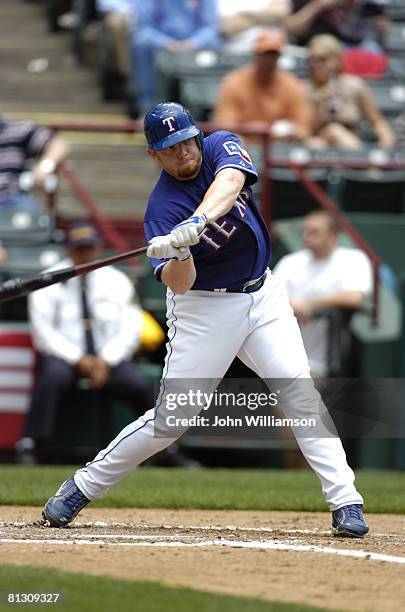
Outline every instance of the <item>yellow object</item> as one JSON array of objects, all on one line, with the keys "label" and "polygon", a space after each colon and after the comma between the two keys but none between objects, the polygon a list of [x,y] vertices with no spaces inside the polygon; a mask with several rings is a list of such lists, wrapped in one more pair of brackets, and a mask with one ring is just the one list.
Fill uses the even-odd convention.
[{"label": "yellow object", "polygon": [[149,312],[142,310],[142,318],[140,334],[140,338],[141,342],[140,349],[152,352],[158,348],[165,338],[165,333],[160,325]]}]

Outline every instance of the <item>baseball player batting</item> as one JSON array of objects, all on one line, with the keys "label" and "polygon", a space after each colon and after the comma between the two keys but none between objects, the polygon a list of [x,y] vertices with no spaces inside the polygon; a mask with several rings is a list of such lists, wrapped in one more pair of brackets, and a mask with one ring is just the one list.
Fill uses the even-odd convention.
[{"label": "baseball player batting", "polygon": [[[308,380],[311,387],[311,402],[319,403],[319,396],[310,377],[309,368],[298,325],[287,298],[268,269],[271,252],[270,236],[252,195],[251,185],[258,180],[258,175],[238,137],[228,131],[218,131],[205,138],[188,111],[179,104],[169,102],[156,105],[145,115],[144,126],[148,153],[162,168],[161,174],[150,196],[144,222],[144,230],[149,243],[147,253],[154,267],[156,279],[167,286],[168,343],[159,396],[154,408],[123,429],[113,441],[90,462],[62,484],[58,491],[46,503],[43,513],[51,526],[62,527],[68,525],[85,505],[100,496],[142,462],[169,445],[180,434],[162,428],[165,400],[172,381],[204,381],[205,390],[212,390],[226,372],[236,355],[262,379]],[[296,436],[302,452],[320,480],[324,496],[332,512],[332,532],[339,536],[362,537],[369,531],[362,512],[363,498],[355,488],[353,472],[347,463],[343,447],[338,437]],[[282,406],[287,417],[302,417],[309,404],[292,392]],[[155,429],[160,418],[158,434]]]}]

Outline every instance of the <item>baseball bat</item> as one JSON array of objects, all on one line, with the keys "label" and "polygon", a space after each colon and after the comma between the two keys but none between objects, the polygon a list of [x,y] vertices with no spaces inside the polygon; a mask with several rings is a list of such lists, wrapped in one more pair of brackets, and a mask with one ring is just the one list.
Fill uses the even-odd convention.
[{"label": "baseball bat", "polygon": [[50,286],[59,282],[64,282],[71,278],[87,273],[102,267],[134,257],[145,253],[148,247],[146,246],[103,259],[98,259],[92,262],[77,265],[51,272],[47,272],[31,277],[10,279],[0,286],[0,302],[17,298],[37,290]]}]

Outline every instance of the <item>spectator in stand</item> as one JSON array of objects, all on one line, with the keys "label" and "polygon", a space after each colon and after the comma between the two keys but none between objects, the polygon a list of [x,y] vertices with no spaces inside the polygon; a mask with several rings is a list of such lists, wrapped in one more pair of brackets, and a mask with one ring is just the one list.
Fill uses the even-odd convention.
[{"label": "spectator in stand", "polygon": [[[93,388],[100,389],[132,405],[136,417],[142,414],[152,406],[154,401],[152,385],[137,369],[131,358],[140,343],[142,316],[141,308],[134,303],[135,293],[130,279],[122,272],[109,266],[32,293],[29,298],[29,312],[34,347],[39,354],[39,365],[23,436],[16,446],[17,460],[22,463],[36,463],[35,450],[52,440],[59,410],[65,393],[74,387],[79,379],[87,379]],[[52,270],[87,263],[96,259],[101,255],[102,241],[96,227],[86,221],[74,222],[68,229],[66,242],[68,258],[55,265]],[[184,465],[183,457],[175,448],[171,454],[169,463]]]},{"label": "spectator in stand", "polygon": [[323,211],[317,211],[308,214],[305,219],[303,233],[305,248],[282,258],[272,271],[275,277],[284,287],[299,323],[304,344],[313,376],[327,376],[329,367],[327,358],[328,350],[327,334],[328,330],[327,318],[317,317],[317,310],[335,308],[339,308],[355,310],[360,308],[371,291],[372,279],[371,265],[366,255],[360,249],[338,247],[339,227],[334,217]]},{"label": "spectator in stand", "polygon": [[303,84],[292,74],[277,69],[278,59],[287,40],[285,34],[278,28],[268,28],[258,36],[255,47],[254,62],[231,72],[222,79],[217,103],[214,112],[214,121],[224,127],[234,129],[236,125],[253,129],[272,128],[273,138],[281,140],[304,140],[310,136],[313,122],[311,107],[308,101]]},{"label": "spectator in stand", "polygon": [[47,178],[54,173],[61,161],[65,159],[68,153],[68,147],[65,141],[59,136],[54,134],[48,129],[37,126],[30,122],[14,122],[0,116],[0,209],[32,210],[38,210],[38,204],[30,194],[20,191],[19,180],[22,173],[27,170],[27,164],[31,158],[38,158],[37,162],[31,169],[33,177],[34,186],[42,189]]},{"label": "spectator in stand", "polygon": [[395,137],[389,125],[384,119],[374,101],[371,91],[363,79],[355,75],[346,74],[342,72],[342,56],[340,43],[334,36],[325,34],[313,37],[309,43],[309,79],[306,83],[307,90],[310,101],[314,109],[314,137],[307,142],[311,146],[321,148],[327,146],[352,149],[360,148],[363,144],[359,132],[360,121],[364,119],[369,122],[380,145],[386,148],[392,147],[395,143]]},{"label": "spectator in stand", "polygon": [[136,11],[139,0],[97,0],[96,5],[103,18],[107,32],[111,40],[114,57],[114,62],[118,78],[125,82],[129,73],[129,44],[128,46],[129,30],[134,18],[136,18]]},{"label": "spectator in stand", "polygon": [[341,42],[350,47],[360,45],[378,51],[382,51],[384,36],[389,23],[384,14],[384,2],[377,0],[291,0],[291,8],[290,13],[283,22],[289,35],[295,38],[298,44],[305,46],[314,35],[321,34],[331,34],[337,37]]},{"label": "spectator in stand", "polygon": [[300,45],[306,45],[313,36],[321,34],[330,34],[334,36],[342,43],[344,50],[345,71],[363,76],[372,76],[377,77],[385,72],[389,57],[384,53],[384,38],[390,22],[384,14],[384,0],[291,0],[291,8],[290,13],[284,21],[288,34]]},{"label": "spectator in stand", "polygon": [[218,7],[220,30],[224,40],[224,51],[235,54],[248,54],[253,52],[256,40],[261,31],[274,24],[281,21],[287,16],[289,9],[289,0],[250,0],[247,7],[246,0],[219,0]]},{"label": "spectator in stand", "polygon": [[136,100],[136,108],[132,109],[131,115],[143,116],[156,101],[157,93],[154,63],[154,54],[161,49],[173,53],[190,51],[201,48],[220,48],[221,44],[218,27],[217,0],[149,0],[138,5],[138,16],[131,34],[131,68]]}]

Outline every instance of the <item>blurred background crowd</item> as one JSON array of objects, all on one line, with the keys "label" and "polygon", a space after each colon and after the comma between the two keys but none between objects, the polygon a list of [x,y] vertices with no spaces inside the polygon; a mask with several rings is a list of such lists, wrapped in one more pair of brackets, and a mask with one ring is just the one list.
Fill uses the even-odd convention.
[{"label": "blurred background crowd", "polygon": [[[376,84],[402,83],[405,71],[401,57],[405,44],[402,19],[405,14],[400,1],[378,0],[254,0],[248,4],[242,0],[160,0],[145,2],[134,0],[47,0],[49,28],[53,31],[71,29],[78,61],[88,61],[92,46],[97,48],[91,60],[99,72],[101,90],[105,99],[123,99],[130,118],[142,117],[150,106],[168,94],[193,107],[193,99],[200,98],[199,119],[212,118],[251,125],[274,125],[274,136],[278,138],[295,138],[315,147],[332,146],[358,148],[367,136],[360,131],[361,122],[368,123],[369,130],[383,147],[401,143],[402,134],[395,136],[378,111],[379,92],[372,92]],[[280,35],[272,40],[258,37],[270,28],[276,28]],[[191,91],[193,83],[184,82],[189,77],[202,80],[201,86]],[[280,108],[265,103],[266,99],[280,96]],[[242,101],[244,83],[250,87],[248,100]],[[400,102],[405,101],[398,89],[392,96]],[[290,104],[286,103],[285,96],[290,96]],[[402,125],[404,116],[397,119]],[[198,53],[203,50],[213,53]]]},{"label": "blurred background crowd", "polygon": [[[256,193],[274,240],[273,272],[285,286],[301,327],[313,374],[322,382],[331,377],[366,379],[402,377],[405,367],[405,343],[402,320],[405,297],[405,266],[402,254],[405,226],[405,0],[84,0],[4,0],[0,7],[0,55],[2,66],[0,101],[0,258],[2,280],[75,263],[143,244],[142,215],[157,170],[144,154],[142,118],[152,105],[163,100],[179,101],[188,107],[206,131],[225,128],[240,134],[261,174]],[[163,364],[165,337],[165,291],[153,278],[148,261],[134,260],[121,267],[89,274],[85,283],[76,279],[19,301],[0,304],[0,456],[30,463],[86,457],[111,439],[113,434],[152,404]],[[288,438],[252,441],[190,436],[155,460],[162,465],[193,467],[199,464],[301,464],[294,443]],[[376,467],[405,467],[405,452],[400,440],[346,440],[353,465]],[[227,376],[247,377],[251,375],[236,361]]]}]

